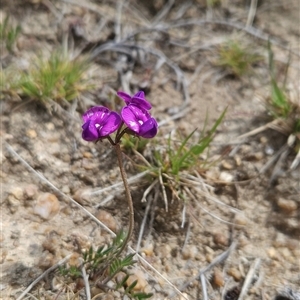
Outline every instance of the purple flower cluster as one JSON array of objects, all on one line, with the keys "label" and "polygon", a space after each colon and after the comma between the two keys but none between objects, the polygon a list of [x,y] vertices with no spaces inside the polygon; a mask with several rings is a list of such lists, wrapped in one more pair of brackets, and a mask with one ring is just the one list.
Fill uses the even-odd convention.
[{"label": "purple flower cluster", "polygon": [[158,129],[158,125],[156,121],[149,112],[151,105],[146,99],[143,91],[140,91],[132,97],[124,92],[119,92],[116,94],[126,102],[126,106],[122,108],[120,116],[117,112],[111,111],[107,107],[99,106],[93,107],[83,114],[83,119],[84,123],[82,127],[83,131],[82,134],[82,138],[87,141],[95,141],[101,138],[105,138],[120,128],[124,122],[129,130],[129,133],[146,138],[153,138],[157,133]]}]

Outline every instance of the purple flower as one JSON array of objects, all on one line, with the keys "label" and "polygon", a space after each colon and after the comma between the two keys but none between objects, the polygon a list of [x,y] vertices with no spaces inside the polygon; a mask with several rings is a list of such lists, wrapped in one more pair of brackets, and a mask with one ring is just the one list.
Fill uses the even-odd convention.
[{"label": "purple flower", "polygon": [[137,134],[136,135],[146,138],[153,138],[157,133],[158,129],[158,125],[156,121],[150,114],[147,110],[141,107],[131,103],[130,104],[124,107],[121,112],[122,119],[129,129],[130,129]]},{"label": "purple flower", "polygon": [[114,111],[110,111],[107,107],[97,106],[91,108],[83,114],[83,119],[84,123],[82,127],[83,131],[82,134],[82,138],[87,141],[94,141],[100,138],[107,136],[112,133],[118,129],[122,121],[120,115]]},{"label": "purple flower", "polygon": [[118,94],[117,95],[124,100],[127,105],[133,104],[138,107],[146,110],[150,110],[152,107],[150,103],[145,99],[145,95],[143,91],[140,91],[138,92],[132,97],[128,94],[124,92],[120,91],[116,93]]}]

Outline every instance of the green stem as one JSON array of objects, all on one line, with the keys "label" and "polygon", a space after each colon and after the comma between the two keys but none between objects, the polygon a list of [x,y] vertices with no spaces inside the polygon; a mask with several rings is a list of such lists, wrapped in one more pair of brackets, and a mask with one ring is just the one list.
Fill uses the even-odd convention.
[{"label": "green stem", "polygon": [[129,210],[129,227],[127,235],[125,241],[124,241],[122,246],[118,252],[116,256],[120,255],[120,254],[124,249],[128,243],[132,236],[133,231],[134,227],[134,212],[133,203],[128,182],[126,173],[123,165],[122,154],[121,148],[119,143],[118,143],[114,145],[114,146],[116,150],[118,161],[119,166],[125,190],[125,193],[128,204]]}]

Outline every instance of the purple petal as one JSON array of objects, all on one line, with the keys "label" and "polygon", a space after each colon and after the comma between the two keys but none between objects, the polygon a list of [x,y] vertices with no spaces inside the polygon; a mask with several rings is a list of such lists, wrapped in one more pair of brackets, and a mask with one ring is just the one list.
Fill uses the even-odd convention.
[{"label": "purple petal", "polygon": [[117,95],[124,100],[127,105],[129,105],[131,102],[131,96],[128,94],[124,92],[120,91],[116,93],[118,94]]},{"label": "purple petal", "polygon": [[132,98],[131,103],[136,105],[144,109],[149,110],[153,107],[151,105],[145,98],[139,97],[137,97],[136,95]]},{"label": "purple petal", "polygon": [[94,118],[98,118],[98,122],[99,122],[106,117],[106,115],[110,112],[108,108],[101,106],[96,106],[91,108],[84,113],[82,117],[85,124],[89,119]]},{"label": "purple petal", "polygon": [[83,130],[82,134],[82,138],[87,141],[94,141],[98,139],[99,137],[97,128],[95,126],[94,121],[88,120],[87,122],[83,124],[82,128]]},{"label": "purple petal", "polygon": [[140,126],[144,124],[151,117],[147,110],[141,108],[135,105],[131,104],[122,109],[121,113],[124,123],[132,130],[137,133],[139,133]]},{"label": "purple petal", "polygon": [[155,119],[153,118],[149,118],[140,128],[139,134],[141,137],[148,138],[153,138],[157,133],[158,129],[158,125]]},{"label": "purple petal", "polygon": [[112,133],[118,129],[122,121],[120,115],[117,113],[113,111],[108,115],[108,116],[106,120],[103,123],[101,127],[99,127],[99,136],[102,137],[106,136]]}]

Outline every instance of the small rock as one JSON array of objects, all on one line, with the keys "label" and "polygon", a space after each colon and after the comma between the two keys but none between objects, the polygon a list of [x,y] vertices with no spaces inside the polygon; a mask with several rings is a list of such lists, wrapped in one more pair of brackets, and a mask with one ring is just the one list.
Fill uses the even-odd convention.
[{"label": "small rock", "polygon": [[13,196],[15,198],[19,200],[22,200],[23,198],[23,189],[20,187],[15,187],[11,189],[9,194]]},{"label": "small rock", "polygon": [[103,223],[111,230],[114,232],[118,231],[117,230],[117,224],[114,218],[111,214],[106,211],[102,210],[99,210],[96,215],[96,218]]},{"label": "small rock", "polygon": [[277,200],[277,204],[281,211],[285,213],[289,214],[297,210],[297,203],[295,201],[282,198],[280,198]]},{"label": "small rock", "polygon": [[133,289],[133,291],[143,291],[147,285],[148,284],[145,278],[144,272],[143,272],[140,270],[135,270],[135,271],[134,275],[131,275],[126,282],[127,286],[130,286],[133,282],[137,280],[137,283]]},{"label": "small rock", "polygon": [[219,178],[219,180],[226,182],[232,182],[234,178],[235,177],[231,174],[227,172],[221,172]]},{"label": "small rock", "polygon": [[182,251],[182,255],[183,259],[187,260],[188,259],[193,259],[196,255],[198,251],[197,247],[194,245],[189,246],[189,245],[185,247],[184,248]]},{"label": "small rock", "polygon": [[225,234],[221,233],[215,233],[213,236],[213,240],[216,245],[223,246],[228,246],[228,238]]},{"label": "small rock", "polygon": [[73,196],[73,199],[77,202],[82,205],[85,205],[89,203],[90,195],[89,196],[89,191],[86,189],[78,189]]},{"label": "small rock", "polygon": [[215,287],[219,288],[223,286],[224,286],[225,282],[223,274],[217,267],[214,271],[213,275],[212,282]]},{"label": "small rock", "polygon": [[244,213],[237,213],[235,214],[234,223],[237,225],[243,226],[247,224],[247,219]]},{"label": "small rock", "polygon": [[228,170],[232,170],[234,167],[235,166],[227,161],[222,161],[222,165],[223,169]]},{"label": "small rock", "polygon": [[55,129],[55,125],[53,123],[49,122],[44,124],[46,125],[45,126],[47,130],[52,131]]},{"label": "small rock", "polygon": [[268,249],[267,252],[268,256],[272,259],[274,259],[278,257],[278,254],[275,248],[272,247]]},{"label": "small rock", "polygon": [[229,269],[227,273],[229,273],[227,274],[234,278],[235,281],[240,281],[242,277],[242,276],[239,270],[233,267]]},{"label": "small rock", "polygon": [[20,201],[13,196],[11,195],[9,195],[7,199],[9,209],[12,214],[13,214],[17,211],[20,206]]},{"label": "small rock", "polygon": [[92,158],[93,156],[94,155],[90,152],[85,151],[84,153],[83,151],[83,157],[88,158]]},{"label": "small rock", "polygon": [[[143,253],[147,256],[153,256],[154,253],[153,248],[154,250],[154,245],[150,243],[149,243],[141,249],[142,254]],[[164,255],[163,257],[165,257]]]},{"label": "small rock", "polygon": [[240,156],[236,156],[234,157],[235,161],[235,162],[237,166],[241,166],[242,162],[242,160]]},{"label": "small rock", "polygon": [[31,184],[27,185],[24,189],[24,193],[25,199],[30,200],[35,199],[33,198],[37,195],[38,189],[38,187],[37,186],[33,184]]},{"label": "small rock", "polygon": [[33,210],[34,213],[38,215],[42,218],[46,220],[48,220],[55,216],[58,212],[60,208],[60,204],[57,198],[54,194],[46,193],[42,193],[39,197],[35,206]]},{"label": "small rock", "polygon": [[28,129],[26,132],[26,134],[29,138],[34,139],[37,137],[37,132],[33,129]]}]

